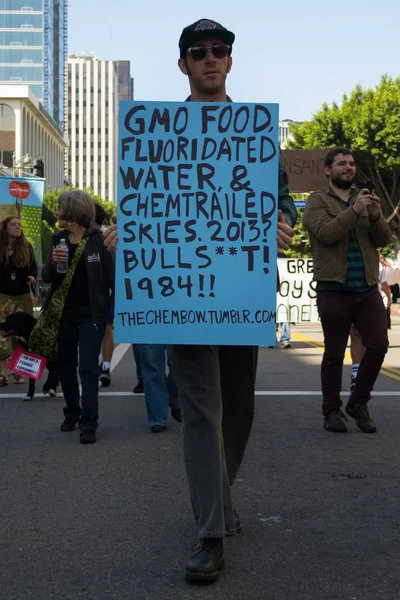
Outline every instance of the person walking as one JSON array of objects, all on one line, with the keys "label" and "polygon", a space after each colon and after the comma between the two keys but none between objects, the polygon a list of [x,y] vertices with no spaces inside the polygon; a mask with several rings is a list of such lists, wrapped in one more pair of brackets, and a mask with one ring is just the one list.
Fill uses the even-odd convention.
[{"label": "person walking", "polygon": [[[64,420],[60,428],[64,432],[73,431],[79,422],[81,444],[88,444],[96,442],[96,432],[98,425],[98,359],[106,325],[110,311],[110,305],[114,284],[114,262],[109,253],[105,251],[101,232],[91,228],[94,218],[94,204],[89,194],[80,190],[63,192],[59,197],[56,213],[58,220],[58,227],[63,230],[53,237],[53,246],[42,272],[43,281],[51,284],[50,295],[44,307],[44,313],[62,303],[62,313],[58,335],[58,373],[66,404],[64,411]],[[80,407],[80,394],[77,375],[79,351],[79,372],[82,390]],[[66,290],[61,287],[66,279],[70,277],[70,282]],[[67,248],[63,249],[58,247],[61,240],[65,240]],[[62,288],[62,294],[56,294]]]},{"label": "person walking", "polygon": [[[172,364],[182,408],[183,438],[185,460],[192,504],[199,539],[185,568],[185,578],[190,581],[205,582],[217,580],[224,565],[224,537],[240,532],[242,527],[231,497],[231,487],[235,480],[243,458],[253,423],[255,382],[258,352],[258,346],[193,345],[171,345]],[[235,34],[211,19],[201,19],[183,29],[179,42],[180,57],[178,63],[181,72],[188,77],[190,92],[187,102],[232,102],[226,92],[226,79],[232,67],[232,47],[235,40]],[[297,211],[288,192],[288,178],[281,164],[279,168],[278,217],[277,239],[279,248],[287,250],[292,242],[293,228],[297,219]],[[118,240],[115,225],[104,233],[106,247],[114,252]]]},{"label": "person walking", "polygon": [[[38,271],[33,249],[24,234],[22,224],[19,218],[11,216],[4,219],[0,232],[0,317],[3,322],[8,315],[18,310],[26,312],[33,316],[33,293],[32,289],[36,281]],[[0,387],[8,385],[7,360],[11,355],[16,345],[16,339],[10,338],[0,342]],[[14,383],[21,384],[25,382],[21,375],[14,374]]]},{"label": "person walking", "polygon": [[[108,387],[111,383],[111,365],[114,348],[114,298],[110,298],[110,309],[106,324],[106,328],[102,342],[99,369],[99,380],[103,387]],[[106,213],[104,208],[99,203],[95,202],[94,204],[95,210],[95,219],[92,225],[95,230],[103,231],[103,225],[106,218]]]},{"label": "person walking", "polygon": [[324,187],[310,195],[306,205],[303,222],[309,233],[312,249],[318,308],[324,335],[325,349],[321,366],[321,378],[323,399],[322,408],[325,430],[332,432],[346,432],[345,416],[341,409],[343,404],[340,397],[344,354],[352,324],[361,333],[362,346],[366,349],[362,356],[354,356],[354,360],[361,360],[345,412],[356,421],[357,426],[365,433],[376,433],[376,427],[371,418],[367,407],[375,381],[378,376],[388,345],[385,308],[378,288],[379,276],[379,264],[377,248],[386,246],[391,240],[389,227],[382,213],[380,197],[366,188],[359,190],[354,185],[356,166],[353,153],[349,148],[337,147],[329,151],[324,160],[324,168],[328,181],[328,187]]},{"label": "person walking", "polygon": [[[168,409],[170,409],[171,415],[179,424],[182,420],[179,396],[173,373],[170,350],[169,345],[153,344],[138,344],[141,371],[144,387],[144,392],[148,422],[149,422],[152,433],[159,433],[163,432],[167,429],[168,421]],[[168,373],[166,376],[166,361],[168,368]]]}]

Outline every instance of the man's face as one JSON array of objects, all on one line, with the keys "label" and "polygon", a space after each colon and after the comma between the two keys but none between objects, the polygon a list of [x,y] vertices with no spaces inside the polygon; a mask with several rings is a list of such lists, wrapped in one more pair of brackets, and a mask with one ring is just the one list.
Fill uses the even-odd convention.
[{"label": "man's face", "polygon": [[184,58],[180,58],[178,62],[179,67],[183,73],[189,76],[191,85],[199,93],[212,95],[224,89],[227,75],[230,72],[232,64],[232,59],[229,55],[222,58],[216,58],[210,48],[214,44],[218,45],[225,44],[219,37],[202,39],[192,44],[191,47],[204,46],[209,47],[203,60],[196,60],[188,53]]},{"label": "man's face", "polygon": [[335,156],[333,163],[331,167],[324,167],[325,174],[329,177],[329,182],[339,188],[344,189],[349,189],[354,182],[356,172],[356,168],[353,156],[349,154],[344,155],[341,153]]}]

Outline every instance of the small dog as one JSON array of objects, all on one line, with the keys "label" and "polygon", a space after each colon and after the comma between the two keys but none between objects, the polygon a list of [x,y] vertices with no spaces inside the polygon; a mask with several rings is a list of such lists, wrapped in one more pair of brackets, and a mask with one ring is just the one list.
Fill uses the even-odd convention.
[{"label": "small dog", "polygon": [[[4,339],[12,337],[16,337],[23,349],[29,351],[29,337],[36,323],[36,319],[29,314],[21,311],[17,311],[7,316],[4,322],[0,323],[0,330]],[[55,397],[59,386],[56,364],[47,362],[46,366],[49,372],[48,377],[43,387],[43,393]],[[27,401],[33,400],[35,393],[35,380],[29,377],[29,388],[27,393],[22,400]]]}]

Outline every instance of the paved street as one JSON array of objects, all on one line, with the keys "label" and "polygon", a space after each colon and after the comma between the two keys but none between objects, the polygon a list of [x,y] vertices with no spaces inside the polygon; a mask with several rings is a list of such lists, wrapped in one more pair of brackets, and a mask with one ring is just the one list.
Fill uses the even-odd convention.
[{"label": "paved street", "polygon": [[[1,421],[0,450],[0,598],[6,600],[154,600],[217,599],[248,600],[397,600],[400,596],[399,512],[400,372],[400,317],[394,317],[390,339],[391,345],[370,407],[379,432],[375,435],[362,434],[351,420],[347,435],[324,432],[320,413],[319,366],[322,354],[320,326],[316,324],[294,327],[291,350],[261,348],[254,428],[245,461],[234,490],[235,503],[243,523],[243,534],[225,542],[226,568],[218,583],[201,588],[182,581],[183,568],[196,537],[183,465],[180,428],[174,421],[165,434],[150,434],[146,419],[143,397],[131,394],[135,381],[133,355],[129,348],[113,371],[112,387],[101,389],[101,421],[97,445],[80,446],[77,433],[60,433],[62,398],[37,397],[32,403],[21,403],[23,387],[12,384],[0,390]],[[344,389],[348,389],[351,368],[347,362],[344,372]],[[116,357],[122,356],[124,348],[119,346]]]}]

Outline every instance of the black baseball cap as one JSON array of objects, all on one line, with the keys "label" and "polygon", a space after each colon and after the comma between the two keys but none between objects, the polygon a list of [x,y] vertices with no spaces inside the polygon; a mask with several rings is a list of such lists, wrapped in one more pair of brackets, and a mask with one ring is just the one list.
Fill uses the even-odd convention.
[{"label": "black baseball cap", "polygon": [[235,39],[235,34],[224,27],[220,24],[210,19],[201,19],[184,28],[179,39],[180,56],[183,57],[188,47],[193,43],[201,39],[211,37],[219,37],[231,47]]}]

